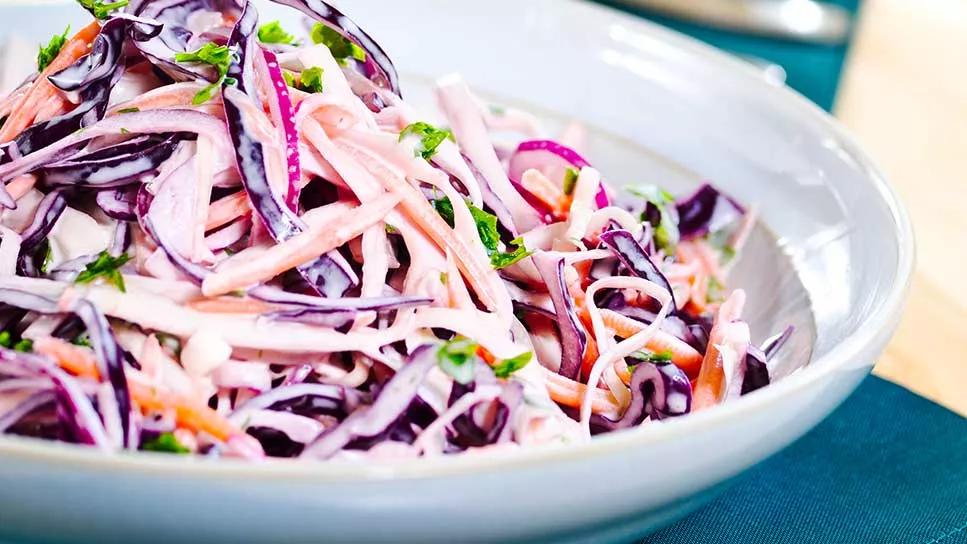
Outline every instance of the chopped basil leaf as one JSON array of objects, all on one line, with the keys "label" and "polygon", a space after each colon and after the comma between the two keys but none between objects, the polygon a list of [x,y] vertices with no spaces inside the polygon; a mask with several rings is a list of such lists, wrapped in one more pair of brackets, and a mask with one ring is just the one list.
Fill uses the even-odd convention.
[{"label": "chopped basil leaf", "polygon": [[172,432],[159,433],[159,436],[142,444],[142,450],[146,451],[179,454],[189,454],[191,450],[180,443]]},{"label": "chopped basil leaf", "polygon": [[437,354],[438,364],[441,369],[459,383],[467,384],[473,381],[474,370],[473,365],[478,347],[477,343],[465,338],[458,338],[447,342],[440,347]]},{"label": "chopped basil leaf", "polygon": [[565,194],[569,196],[573,194],[579,174],[578,170],[572,167],[568,167],[565,172],[563,184],[563,190]]},{"label": "chopped basil leaf", "polygon": [[322,23],[316,23],[313,27],[310,34],[313,43],[325,45],[330,51],[333,56],[339,63],[345,65],[350,58],[363,63],[366,59],[366,52],[356,44],[332,28]]},{"label": "chopped basil leaf", "polygon": [[258,39],[262,42],[268,44],[293,44],[295,41],[295,37],[284,30],[281,25],[279,20],[275,20],[260,26],[258,30]]},{"label": "chopped basil leaf", "polygon": [[429,160],[436,152],[438,147],[447,139],[454,140],[452,132],[448,129],[439,129],[425,122],[416,122],[404,128],[399,137],[399,141],[402,141],[409,136],[418,136],[420,139],[420,144],[415,151],[417,155]]},{"label": "chopped basil leaf", "polygon": [[86,9],[91,12],[96,19],[103,20],[109,18],[112,11],[128,6],[129,0],[122,0],[110,3],[105,3],[100,0],[78,0],[79,4]]},{"label": "chopped basil leaf", "polygon": [[226,77],[231,60],[231,50],[226,46],[222,46],[209,42],[194,52],[176,53],[175,58],[176,62],[185,63],[207,64],[213,66],[218,74],[217,80],[200,91],[193,98],[192,103],[197,106],[210,100],[216,91],[220,89],[223,84],[235,84],[235,79]]},{"label": "chopped basil leaf", "polygon": [[510,375],[526,366],[530,362],[533,357],[533,353],[528,351],[512,358],[503,360],[493,366],[494,374],[499,378],[505,379],[510,377]]},{"label": "chopped basil leaf", "polygon": [[89,283],[98,278],[104,278],[105,281],[117,287],[120,291],[125,292],[125,286],[123,278],[120,272],[120,268],[132,258],[126,254],[116,257],[111,256],[107,251],[102,251],[98,256],[96,260],[88,264],[84,270],[75,278],[75,283]]},{"label": "chopped basil leaf", "polygon": [[52,36],[50,40],[46,46],[40,45],[37,57],[37,63],[38,71],[43,72],[52,61],[57,57],[67,40],[67,35],[71,27],[68,25],[63,34]]}]

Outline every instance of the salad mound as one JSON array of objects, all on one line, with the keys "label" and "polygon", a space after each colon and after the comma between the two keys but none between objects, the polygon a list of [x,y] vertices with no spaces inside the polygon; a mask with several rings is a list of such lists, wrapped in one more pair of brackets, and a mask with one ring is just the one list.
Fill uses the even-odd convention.
[{"label": "salad mound", "polygon": [[78,0],[94,19],[83,28],[58,31],[38,52],[34,73],[0,102],[0,432],[87,445],[108,453],[130,450],[247,458],[394,459],[588,441],[595,434],[636,427],[710,408],[768,385],[771,360],[792,332],[791,328],[756,346],[742,314],[746,293],[726,288],[728,272],[755,224],[755,214],[708,183],[680,199],[655,186],[636,186],[621,198],[583,154],[588,136],[577,123],[553,139],[527,112],[487,105],[456,75],[438,80],[436,95],[442,117],[428,117],[404,100],[394,63],[375,41],[344,14],[322,0],[274,0],[305,15],[308,33],[260,18],[247,0]]}]

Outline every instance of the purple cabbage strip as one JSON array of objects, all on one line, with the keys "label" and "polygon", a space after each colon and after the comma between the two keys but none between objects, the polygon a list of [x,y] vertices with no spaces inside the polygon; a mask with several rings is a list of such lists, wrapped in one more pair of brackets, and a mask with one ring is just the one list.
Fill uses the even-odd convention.
[{"label": "purple cabbage strip", "polygon": [[592,415],[591,421],[592,429],[598,432],[629,428],[641,424],[647,417],[657,420],[680,416],[690,412],[692,397],[691,384],[686,374],[674,364],[668,363],[655,364],[645,362],[637,365],[633,371],[630,386],[632,397],[631,401],[621,418],[615,421],[597,414]]},{"label": "purple cabbage strip", "polygon": [[101,188],[117,188],[137,181],[147,176],[157,175],[161,166],[174,152],[179,142],[179,137],[174,134],[160,141],[150,140],[138,145],[124,146],[124,151],[113,156],[106,156],[108,149],[98,150],[96,159],[89,156],[79,156],[47,166],[42,169],[45,181],[50,186],[67,186]]},{"label": "purple cabbage strip", "polygon": [[18,271],[25,276],[35,277],[39,274],[34,261],[35,252],[46,238],[66,207],[67,203],[61,191],[56,190],[45,195],[39,204],[32,222],[23,232],[20,253],[18,260]]},{"label": "purple cabbage strip", "polygon": [[556,312],[556,321],[560,333],[562,348],[562,358],[559,374],[572,379],[578,379],[581,368],[582,362],[587,345],[587,335],[577,315],[571,299],[567,294],[567,288],[564,278],[564,265],[563,258],[552,256],[544,252],[536,252],[532,258],[534,263],[547,286]]},{"label": "purple cabbage strip", "polygon": [[56,395],[50,390],[42,390],[34,393],[27,397],[10,410],[0,417],[0,433],[4,433],[12,426],[31,413],[49,404],[53,404],[56,400]]},{"label": "purple cabbage strip", "polygon": [[137,195],[140,188],[137,184],[124,187],[104,190],[96,193],[95,199],[98,206],[105,214],[114,219],[121,221],[137,221],[137,213],[135,208]]},{"label": "purple cabbage strip", "polygon": [[677,202],[676,207],[679,218],[678,226],[681,237],[687,239],[703,236],[708,233],[717,231],[733,223],[746,213],[745,209],[733,199],[725,195],[710,184],[703,184],[696,192],[684,199]]},{"label": "purple cabbage strip", "polygon": [[164,27],[158,35],[149,40],[135,43],[141,54],[164,73],[180,81],[199,79],[214,81],[217,76],[214,69],[208,66],[194,63],[184,64],[175,62],[175,54],[187,52],[192,46],[200,46],[199,38],[190,28],[189,20],[192,15],[201,11],[209,11],[221,13],[230,17],[238,15],[242,10],[242,4],[234,0],[174,0],[160,1],[147,0],[128,5],[128,12],[160,22]]},{"label": "purple cabbage strip", "polygon": [[[472,406],[468,411],[454,419],[448,436],[449,442],[462,449],[485,446],[508,440],[512,432],[509,422],[513,412],[523,401],[523,385],[516,382],[503,383],[501,395],[493,401],[478,403]],[[474,391],[478,385],[498,384],[498,381],[489,366],[477,364],[474,381],[466,385],[454,382],[448,402],[450,407],[463,396]]]},{"label": "purple cabbage strip", "polygon": [[337,385],[302,383],[275,388],[247,401],[236,410],[235,414],[251,410],[271,410],[288,412],[312,418],[322,415],[327,415],[342,418],[353,412],[361,402],[360,395],[355,389]]},{"label": "purple cabbage strip", "polygon": [[[306,226],[301,220],[278,196],[271,188],[266,171],[262,144],[249,131],[242,112],[244,108],[237,102],[243,100],[257,100],[257,91],[255,86],[252,54],[258,54],[257,46],[251,36],[255,31],[259,16],[254,7],[248,3],[231,35],[230,46],[237,49],[237,56],[229,67],[228,76],[236,80],[238,93],[228,92],[223,88],[223,100],[226,117],[236,155],[237,166],[245,189],[253,206],[266,228],[276,241],[282,242],[302,232]],[[340,297],[358,283],[358,279],[344,258],[335,250],[312,262],[299,267],[299,271],[313,289],[326,297]]]},{"label": "purple cabbage strip", "polygon": [[[124,446],[130,445],[132,437],[131,420],[131,404],[123,364],[122,352],[115,339],[105,316],[91,303],[79,298],[69,310],[84,322],[98,363],[101,376],[106,377],[112,386],[117,402],[121,424],[124,431]],[[56,314],[65,313],[54,300],[34,294],[12,289],[0,289],[0,303],[43,314]]]},{"label": "purple cabbage strip", "polygon": [[634,275],[652,282],[667,290],[671,297],[673,313],[677,306],[671,286],[667,279],[650,258],[647,253],[630,232],[623,230],[613,230],[601,234],[599,238],[601,242],[616,255],[623,265],[631,271]]},{"label": "purple cabbage strip", "polygon": [[392,91],[396,95],[400,96],[399,80],[396,69],[386,53],[372,38],[349,18],[329,3],[322,0],[271,0],[276,3],[297,9],[311,18],[323,23],[336,31],[363,49],[366,53],[366,59],[362,66],[366,76],[376,84]]},{"label": "purple cabbage strip", "polygon": [[761,347],[749,346],[745,361],[746,368],[741,390],[742,396],[770,384],[771,379],[769,372],[768,362],[790,338],[794,331],[794,326],[789,326],[780,333],[766,340]]},{"label": "purple cabbage strip", "polygon": [[427,374],[437,363],[437,346],[426,344],[415,349],[404,364],[381,390],[372,405],[359,408],[338,425],[326,431],[302,453],[303,457],[326,459],[332,456],[356,439],[370,437],[381,434],[395,423],[417,397],[417,392]]},{"label": "purple cabbage strip", "polygon": [[[77,92],[82,102],[70,112],[27,128],[11,142],[0,146],[4,153],[0,163],[8,162],[12,158],[22,157],[65,138],[79,129],[90,125],[103,118],[106,111],[112,87],[122,75],[125,66],[120,61],[126,36],[130,35],[135,41],[146,39],[162,30],[160,25],[128,16],[116,16],[103,25],[93,44],[91,53],[57,74],[50,76],[51,83],[67,90]],[[16,205],[5,190],[0,185],[0,204],[12,208]]]}]

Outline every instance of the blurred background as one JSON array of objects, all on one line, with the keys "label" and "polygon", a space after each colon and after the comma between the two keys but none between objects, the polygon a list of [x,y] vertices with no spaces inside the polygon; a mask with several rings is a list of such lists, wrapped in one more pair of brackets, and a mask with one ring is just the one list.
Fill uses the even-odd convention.
[{"label": "blurred background", "polygon": [[838,117],[878,163],[904,201],[912,217],[918,244],[917,269],[905,317],[894,340],[874,372],[967,416],[967,396],[962,389],[967,380],[967,357],[961,349],[967,337],[967,294],[962,277],[967,268],[967,212],[962,208],[967,194],[967,0],[601,0],[603,4],[634,13],[722,48],[760,67]]}]

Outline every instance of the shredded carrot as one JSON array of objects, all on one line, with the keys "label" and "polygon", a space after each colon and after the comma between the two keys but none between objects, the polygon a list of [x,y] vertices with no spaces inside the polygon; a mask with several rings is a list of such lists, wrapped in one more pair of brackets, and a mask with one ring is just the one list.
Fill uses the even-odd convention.
[{"label": "shredded carrot", "polygon": [[[574,408],[580,408],[587,390],[586,385],[548,371],[546,384],[549,395],[555,402]],[[602,389],[595,389],[592,394],[592,413],[620,413],[620,407],[610,392]]]},{"label": "shredded carrot", "polygon": [[100,26],[97,21],[93,21],[78,32],[64,45],[60,52],[38,77],[32,83],[30,88],[11,109],[11,114],[0,129],[0,143],[5,143],[11,141],[34,122],[40,109],[44,107],[50,97],[59,95],[60,91],[47,80],[48,76],[70,66],[78,59],[88,53],[91,44],[100,31]]},{"label": "shredded carrot", "polygon": [[701,370],[693,388],[693,410],[698,411],[718,404],[725,388],[725,376],[719,352],[714,343],[710,341],[702,365]]},{"label": "shredded carrot", "polygon": [[220,441],[226,441],[230,438],[241,433],[234,425],[207,406],[175,393],[129,380],[128,386],[132,398],[144,412],[156,412],[173,410],[179,427],[183,427],[196,432],[205,432]]},{"label": "shredded carrot", "polygon": [[523,187],[549,207],[554,214],[560,218],[567,215],[567,211],[570,207],[571,198],[545,176],[536,170],[529,170],[523,174],[520,182]]},{"label": "shredded carrot", "polygon": [[238,218],[251,214],[251,208],[247,194],[243,191],[238,192],[215,201],[209,207],[205,228],[207,232],[225,225],[233,221]]},{"label": "shredded carrot", "polygon": [[32,174],[25,174],[15,178],[6,185],[6,188],[8,192],[14,200],[18,200],[21,198],[33,188],[37,180],[36,176]]},{"label": "shredded carrot", "polygon": [[[198,432],[204,432],[221,441],[225,441],[241,432],[229,422],[205,405],[158,387],[154,387],[129,379],[128,386],[131,397],[143,412],[160,411],[174,411],[176,420],[180,426]],[[38,338],[34,343],[35,352],[49,356],[63,369],[76,376],[94,379],[99,379],[99,373],[93,352],[89,349],[74,345],[53,337]]]},{"label": "shredded carrot", "polygon": [[99,373],[95,357],[91,350],[71,344],[63,340],[52,337],[37,338],[33,345],[35,352],[51,357],[66,371],[76,376],[95,379],[99,379]]},{"label": "shredded carrot", "polygon": [[260,314],[267,313],[278,310],[278,306],[266,303],[255,299],[244,297],[237,297],[225,296],[227,297],[205,298],[200,298],[186,302],[186,306],[201,312],[210,313],[237,314]]},{"label": "shredded carrot", "polygon": [[[670,353],[672,357],[672,362],[690,376],[696,376],[700,370],[703,359],[702,354],[680,339],[660,329],[655,331],[645,346],[651,351],[657,353]],[[647,325],[605,308],[601,313],[603,323],[617,335],[623,338],[628,338],[645,329]]]}]

